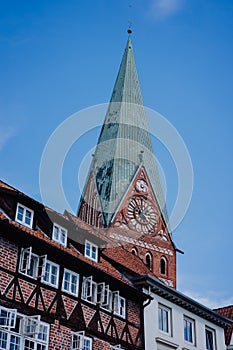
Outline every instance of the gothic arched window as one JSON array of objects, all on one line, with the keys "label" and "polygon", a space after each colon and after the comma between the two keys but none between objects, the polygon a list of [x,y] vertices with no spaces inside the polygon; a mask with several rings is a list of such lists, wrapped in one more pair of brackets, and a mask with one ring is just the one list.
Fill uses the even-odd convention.
[{"label": "gothic arched window", "polygon": [[167,261],[165,257],[161,257],[160,264],[160,274],[165,275],[167,275]]},{"label": "gothic arched window", "polygon": [[145,262],[146,260],[146,265],[151,271],[152,269],[152,257],[150,253],[147,253],[146,255]]}]

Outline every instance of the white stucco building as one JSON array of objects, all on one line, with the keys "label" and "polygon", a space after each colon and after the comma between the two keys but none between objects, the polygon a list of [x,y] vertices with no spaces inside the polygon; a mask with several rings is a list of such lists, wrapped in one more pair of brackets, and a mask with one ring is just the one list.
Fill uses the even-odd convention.
[{"label": "white stucco building", "polygon": [[142,286],[143,290],[151,295],[151,302],[146,304],[144,310],[145,350],[171,350],[175,349],[184,350],[226,350],[224,331],[225,326],[231,324],[230,320],[202,305],[174,289],[166,285],[154,277],[148,275],[143,277],[137,278],[136,283]]}]

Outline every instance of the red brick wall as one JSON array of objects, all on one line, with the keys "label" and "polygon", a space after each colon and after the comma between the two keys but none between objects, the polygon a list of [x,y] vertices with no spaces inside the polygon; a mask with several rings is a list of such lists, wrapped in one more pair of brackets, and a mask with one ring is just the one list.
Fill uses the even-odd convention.
[{"label": "red brick wall", "polygon": [[18,248],[16,244],[10,242],[2,237],[0,237],[0,263],[4,268],[9,270],[11,271],[15,271],[16,269],[17,260]]},{"label": "red brick wall", "polygon": [[55,324],[51,325],[50,330],[49,349],[50,350],[68,350],[70,349],[71,339],[71,332],[69,328],[59,325],[58,321],[55,321]]}]

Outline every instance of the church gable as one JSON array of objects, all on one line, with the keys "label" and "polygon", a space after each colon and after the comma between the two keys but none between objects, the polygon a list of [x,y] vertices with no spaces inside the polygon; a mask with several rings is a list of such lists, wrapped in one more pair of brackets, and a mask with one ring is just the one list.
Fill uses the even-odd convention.
[{"label": "church gable", "polygon": [[113,220],[112,227],[119,227],[134,231],[139,235],[148,234],[161,240],[166,241],[170,239],[167,228],[157,201],[155,196],[146,171],[144,167],[141,166],[131,183],[125,196],[116,212],[115,218]]},{"label": "church gable", "polygon": [[168,285],[172,287],[176,287],[176,250],[160,209],[144,166],[141,166],[135,175],[114,217],[109,234],[114,239],[121,242],[128,251],[135,255],[138,255],[144,263],[154,275]]}]

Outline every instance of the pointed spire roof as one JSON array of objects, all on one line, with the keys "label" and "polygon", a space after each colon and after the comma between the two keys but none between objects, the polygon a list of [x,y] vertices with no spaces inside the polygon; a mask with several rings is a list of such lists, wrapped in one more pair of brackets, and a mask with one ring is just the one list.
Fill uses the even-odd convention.
[{"label": "pointed spire roof", "polygon": [[135,103],[139,105],[143,105],[143,101],[137,72],[134,57],[132,44],[131,39],[129,35],[124,53],[118,74],[114,87],[112,95],[110,102],[116,102]]},{"label": "pointed spire roof", "polygon": [[[95,180],[96,188],[101,206],[102,216],[106,226],[110,224],[113,216],[131,183],[140,166],[144,165],[158,201],[162,212],[166,211],[160,183],[149,130],[142,97],[134,56],[132,44],[130,35],[129,35],[122,60],[104,121],[90,169],[88,181],[91,175]],[[86,186],[85,186],[82,198],[85,197]]]}]

